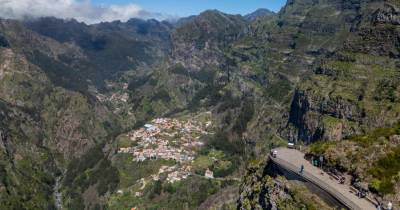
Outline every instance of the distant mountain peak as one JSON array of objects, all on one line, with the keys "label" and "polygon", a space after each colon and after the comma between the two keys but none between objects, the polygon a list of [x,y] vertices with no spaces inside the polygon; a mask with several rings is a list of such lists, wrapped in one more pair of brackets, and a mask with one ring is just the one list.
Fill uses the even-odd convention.
[{"label": "distant mountain peak", "polygon": [[210,9],[206,10],[200,13],[200,15],[209,14],[221,14],[222,12],[216,9]]},{"label": "distant mountain peak", "polygon": [[223,17],[227,15],[229,15],[223,12],[215,9],[211,10],[207,10],[201,13],[196,17],[201,18],[217,17]]},{"label": "distant mountain peak", "polygon": [[261,18],[269,16],[273,16],[277,14],[276,13],[270,10],[264,8],[260,8],[253,12],[244,16],[246,19],[250,21],[254,21]]}]

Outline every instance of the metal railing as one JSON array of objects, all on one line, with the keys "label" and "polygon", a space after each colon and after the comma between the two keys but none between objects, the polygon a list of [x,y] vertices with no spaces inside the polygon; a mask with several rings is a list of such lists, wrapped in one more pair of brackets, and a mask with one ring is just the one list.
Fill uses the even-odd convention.
[{"label": "metal railing", "polygon": [[284,160],[279,158],[275,158],[271,157],[270,159],[276,164],[288,171],[294,173],[307,181],[312,183],[319,187],[337,199],[337,200],[348,208],[354,210],[362,210],[362,208],[333,188],[317,177],[308,172],[304,171],[300,174],[300,168]]}]

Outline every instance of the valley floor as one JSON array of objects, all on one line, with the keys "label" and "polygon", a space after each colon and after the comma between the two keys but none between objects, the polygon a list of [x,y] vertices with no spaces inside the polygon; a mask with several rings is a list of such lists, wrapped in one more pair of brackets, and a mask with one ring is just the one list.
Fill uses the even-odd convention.
[{"label": "valley floor", "polygon": [[[207,147],[207,143],[213,135],[212,124],[210,120],[211,114],[206,112],[194,115],[171,118],[158,118],[151,121],[140,128],[118,136],[116,144],[117,153],[113,158],[113,165],[118,169],[120,176],[120,183],[116,193],[111,196],[109,204],[110,209],[123,209],[135,207],[142,209],[149,209],[161,207],[165,209],[192,209],[201,205],[212,208],[216,206],[235,206],[235,199],[215,203],[210,196],[237,197],[239,179],[234,175],[235,166],[231,159],[222,151]],[[218,195],[223,191],[229,192],[229,195]]]}]

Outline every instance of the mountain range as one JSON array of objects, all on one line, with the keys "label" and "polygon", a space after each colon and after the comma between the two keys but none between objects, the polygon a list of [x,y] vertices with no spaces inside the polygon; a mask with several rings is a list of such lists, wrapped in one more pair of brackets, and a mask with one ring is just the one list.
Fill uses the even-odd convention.
[{"label": "mountain range", "polygon": [[[247,16],[225,14],[214,9],[174,22],[134,19],[124,22],[116,21],[89,25],[77,21],[47,17],[31,20],[0,20],[0,206],[4,209],[125,209],[137,206],[144,209],[269,209],[278,202],[277,209],[297,209],[304,205],[308,209],[325,209],[325,205],[312,204],[308,190],[281,192],[289,196],[276,199],[270,194],[275,185],[286,181],[273,178],[263,173],[268,164],[265,160],[271,148],[289,141],[310,147],[310,153],[325,154],[331,167],[349,173],[354,179],[367,183],[372,193],[384,202],[390,200],[399,205],[399,164],[389,165],[393,170],[385,171],[385,163],[398,161],[399,142],[400,97],[400,2],[393,0],[289,0],[279,13],[261,9]],[[121,135],[135,129],[156,118],[177,118],[206,112],[211,113],[212,135],[205,136],[206,147],[198,152],[205,157],[221,152],[221,162],[235,165],[221,175],[220,180],[209,180],[194,176],[181,184],[172,185],[158,181],[144,187],[145,194],[137,199],[132,190],[141,179],[159,170],[159,162],[133,165],[131,160],[118,155]],[[367,163],[361,158],[382,145],[388,145],[372,155]],[[344,157],[354,161],[350,164]]]}]

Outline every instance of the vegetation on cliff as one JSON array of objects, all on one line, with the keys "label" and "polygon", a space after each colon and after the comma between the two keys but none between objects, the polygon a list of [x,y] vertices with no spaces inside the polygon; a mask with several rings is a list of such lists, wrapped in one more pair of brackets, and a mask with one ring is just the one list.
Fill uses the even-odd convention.
[{"label": "vegetation on cliff", "polygon": [[387,199],[392,199],[398,196],[399,188],[399,175],[400,167],[399,163],[400,133],[400,126],[388,128],[379,128],[367,134],[354,136],[340,142],[318,142],[310,146],[310,154],[315,155],[322,155],[326,158],[328,167],[337,168],[353,175],[356,182],[367,182],[371,191],[377,193]]},{"label": "vegetation on cliff", "polygon": [[[360,179],[369,183],[372,190],[385,198],[395,198],[399,185],[398,164],[399,144],[397,123],[400,119],[400,81],[399,60],[400,54],[399,3],[393,0],[381,1],[355,0],[350,1],[292,0],[277,14],[261,11],[245,17],[214,11],[206,11],[197,16],[183,19],[174,25],[164,21],[132,19],[125,23],[119,22],[86,25],[77,21],[48,18],[22,22],[0,19],[0,204],[8,209],[54,209],[54,188],[56,180],[60,180],[64,206],[73,209],[96,209],[133,207],[177,209],[212,205],[214,199],[221,197],[221,192],[237,192],[237,181],[227,180],[245,175],[245,166],[249,165],[241,190],[240,208],[266,208],[272,205],[282,209],[292,209],[300,206],[309,209],[327,207],[302,187],[267,175],[262,165],[252,166],[252,159],[262,159],[273,145],[280,145],[286,140],[308,143],[324,140],[311,146],[311,154],[325,154],[331,166],[350,172]],[[138,181],[160,169],[161,165],[173,165],[169,162],[157,161],[140,164],[133,163],[130,156],[115,154],[119,147],[134,144],[122,139],[120,134],[141,126],[155,117],[179,117],[206,111],[211,113],[211,120],[215,127],[213,134],[203,137],[206,143],[193,163],[198,174],[202,174],[208,168],[213,169],[217,179],[209,180],[195,176],[178,183],[152,182],[145,186],[143,196],[136,196],[130,188],[140,188]],[[232,207],[232,201],[219,206]],[[374,130],[381,127],[391,128]]]}]

